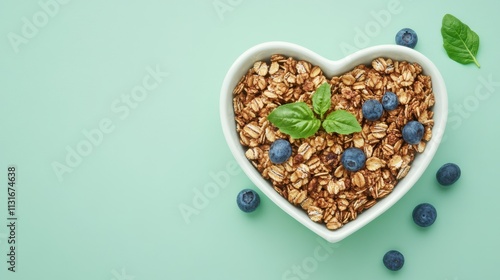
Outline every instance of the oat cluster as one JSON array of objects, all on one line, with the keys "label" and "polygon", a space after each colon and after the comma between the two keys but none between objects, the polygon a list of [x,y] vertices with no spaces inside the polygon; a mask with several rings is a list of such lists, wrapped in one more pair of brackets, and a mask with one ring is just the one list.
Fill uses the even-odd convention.
[{"label": "oat cluster", "polygon": [[[358,214],[371,207],[380,199],[390,194],[399,181],[407,175],[416,154],[423,152],[432,135],[433,119],[432,107],[435,101],[430,78],[422,73],[422,68],[419,64],[385,58],[378,58],[372,61],[371,65],[360,65],[343,75],[330,78],[325,77],[321,69],[306,61],[301,61],[281,55],[273,55],[269,61],[257,61],[241,79],[233,91],[233,101],[237,131],[240,137],[240,142],[246,149],[246,156],[265,179],[269,180],[276,192],[293,204],[302,208],[313,221],[325,224],[328,229],[334,230],[357,218]],[[330,134],[321,129],[315,135],[305,139],[293,139],[280,131],[268,121],[267,117],[271,111],[282,104],[301,101],[311,105],[312,94],[325,81],[331,85],[332,101],[332,110],[347,110],[353,114],[361,125],[363,131],[348,135]],[[362,103],[370,98],[380,100],[386,91],[391,91],[397,94],[400,105],[395,110],[384,113],[378,121],[368,121],[362,118]],[[357,172],[350,172],[344,169],[340,161],[343,151],[350,147],[357,147],[363,150],[367,158],[365,166]],[[284,164],[274,164],[270,161],[268,153],[270,146],[277,139],[288,139],[292,145],[292,156]],[[416,145],[407,144],[402,137],[402,127],[411,120],[417,120],[424,125],[425,131],[422,141]]]}]

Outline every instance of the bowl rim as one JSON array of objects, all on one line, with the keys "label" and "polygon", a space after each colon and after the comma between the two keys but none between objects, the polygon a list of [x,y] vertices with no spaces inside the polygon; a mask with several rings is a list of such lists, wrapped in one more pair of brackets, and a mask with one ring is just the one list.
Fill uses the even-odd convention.
[{"label": "bowl rim", "polygon": [[[259,189],[280,208],[302,224],[329,242],[338,242],[357,231],[381,215],[403,197],[414,185],[426,169],[435,154],[444,134],[447,120],[448,110],[447,92],[443,77],[433,62],[421,53],[413,49],[397,45],[379,45],[362,49],[339,60],[330,60],[302,46],[288,42],[272,41],[255,45],[242,53],[233,63],[226,74],[220,92],[219,109],[221,125],[225,139],[234,157],[244,172]],[[386,57],[396,60],[405,60],[419,63],[422,67],[424,75],[431,76],[434,96],[435,94],[433,136],[427,144],[424,152],[415,157],[410,170],[406,177],[399,181],[397,185],[389,195],[381,199],[373,206],[358,215],[356,219],[336,230],[328,230],[324,224],[313,222],[303,210],[293,205],[275,191],[269,181],[265,180],[245,156],[243,147],[240,143],[235,124],[232,93],[235,86],[241,78],[256,61],[269,59],[272,54],[280,54],[293,57],[299,60],[306,60],[314,65],[318,65],[327,77],[346,72],[358,64],[368,64],[377,57]]]}]

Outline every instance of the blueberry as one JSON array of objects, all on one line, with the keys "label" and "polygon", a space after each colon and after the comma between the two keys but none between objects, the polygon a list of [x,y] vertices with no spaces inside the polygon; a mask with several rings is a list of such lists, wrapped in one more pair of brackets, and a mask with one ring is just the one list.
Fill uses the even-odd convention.
[{"label": "blueberry", "polygon": [[446,163],[437,171],[436,176],[437,179],[440,184],[444,186],[448,186],[454,183],[459,179],[461,175],[461,171],[458,165],[457,165],[453,163]]},{"label": "blueberry", "polygon": [[381,103],[377,100],[373,99],[369,99],[364,102],[362,106],[362,113],[365,119],[372,121],[378,120],[382,115],[383,113],[383,107]]},{"label": "blueberry", "polygon": [[259,206],[260,202],[260,198],[258,194],[254,190],[248,189],[242,189],[237,196],[237,204],[238,206],[242,211],[247,213],[252,212]]},{"label": "blueberry", "polygon": [[341,161],[345,169],[352,172],[357,171],[362,168],[365,164],[366,158],[366,156],[362,150],[358,148],[352,147],[347,149],[346,149],[342,155],[341,160]]},{"label": "blueberry", "polygon": [[291,155],[292,154],[292,150],[290,142],[284,139],[278,139],[272,143],[269,152],[269,157],[272,163],[279,164],[286,162]]},{"label": "blueberry", "polygon": [[399,104],[399,102],[396,94],[392,92],[385,92],[385,93],[382,98],[382,104],[383,108],[387,111],[391,111],[395,109],[396,109]]},{"label": "blueberry", "polygon": [[394,250],[390,250],[384,255],[383,260],[384,265],[390,270],[395,271],[399,270],[403,267],[404,263],[404,258],[403,254],[398,251]]},{"label": "blueberry", "polygon": [[418,41],[418,37],[415,31],[409,28],[403,28],[396,34],[395,38],[396,44],[404,46],[411,48],[415,47]]},{"label": "blueberry", "polygon": [[403,127],[402,132],[403,139],[409,144],[418,144],[421,140],[424,134],[424,127],[420,122],[416,121],[410,121]]},{"label": "blueberry", "polygon": [[418,205],[414,208],[412,215],[414,222],[418,225],[422,227],[427,227],[433,224],[435,221],[437,217],[437,212],[436,210],[431,204],[427,203],[423,203]]}]

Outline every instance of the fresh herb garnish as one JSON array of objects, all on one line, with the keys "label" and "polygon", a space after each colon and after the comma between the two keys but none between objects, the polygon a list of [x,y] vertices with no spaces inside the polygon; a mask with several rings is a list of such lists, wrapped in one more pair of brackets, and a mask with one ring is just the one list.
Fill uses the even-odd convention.
[{"label": "fresh herb garnish", "polygon": [[468,26],[452,15],[447,14],[443,17],[441,31],[443,39],[443,46],[450,58],[459,63],[464,64],[475,63],[479,69],[480,66],[476,58],[479,46],[479,36],[473,31]]},{"label": "fresh herb garnish", "polygon": [[[313,110],[304,102],[299,102],[284,104],[274,109],[268,116],[268,120],[274,125],[279,128],[281,132],[285,133],[296,139],[309,137],[315,134],[321,126],[329,133],[335,132],[341,134],[349,134],[361,131],[361,127],[354,115],[347,111],[343,110],[333,111],[324,118],[324,114],[331,108],[331,93],[329,83],[324,83],[313,93],[312,100]],[[320,115],[319,120],[313,113]]]},{"label": "fresh herb garnish", "polygon": [[323,119],[323,115],[330,109],[331,103],[331,96],[330,87],[328,83],[323,83],[315,92],[312,97],[312,101],[314,112],[315,112],[320,115],[320,119]]},{"label": "fresh herb garnish", "polygon": [[274,109],[268,116],[268,120],[280,129],[284,133],[288,134],[294,138],[306,138],[315,134],[322,122],[315,117],[313,112],[305,102],[297,102],[295,103],[290,103],[282,105]]},{"label": "fresh herb garnish", "polygon": [[337,110],[330,113],[322,123],[323,128],[329,133],[335,132],[341,134],[349,134],[361,131],[361,126],[353,115],[347,111],[343,110]]}]

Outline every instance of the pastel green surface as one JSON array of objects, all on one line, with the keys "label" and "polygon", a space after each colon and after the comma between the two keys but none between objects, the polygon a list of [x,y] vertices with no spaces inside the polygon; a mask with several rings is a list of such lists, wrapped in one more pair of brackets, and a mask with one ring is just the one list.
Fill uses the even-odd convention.
[{"label": "pastel green surface", "polygon": [[[0,167],[0,279],[100,279],[104,280],[205,279],[498,279],[498,259],[500,228],[498,220],[500,190],[497,182],[500,152],[498,128],[500,93],[500,38],[494,28],[499,25],[499,3],[493,0],[472,2],[391,0],[387,1],[250,1],[236,0],[172,1],[146,0],[141,2],[44,0],[20,3],[11,0],[0,3]],[[416,49],[430,58],[442,72],[448,88],[450,110],[445,139],[428,169],[410,192],[392,208],[358,232],[337,244],[329,245],[262,196],[261,207],[249,215],[238,210],[235,201],[236,195],[243,188],[256,188],[235,164],[222,134],[218,110],[219,92],[224,75],[232,63],[243,51],[259,43],[278,40],[299,44],[331,59],[338,59],[362,47],[394,43],[394,34],[403,27],[412,27],[420,37]],[[440,30],[442,17],[447,13],[453,14],[479,34],[481,42],[477,59],[481,66],[459,64],[448,58],[442,46]],[[16,235],[16,273],[8,271],[9,235],[7,205],[7,168],[13,165],[17,168]],[[422,201],[432,203],[438,211],[437,221],[430,228],[420,229],[411,221],[411,210]],[[449,189],[440,188],[435,179],[436,170],[445,162],[455,162],[462,167],[462,178]],[[382,265],[382,256],[390,249],[400,250],[406,257],[404,268],[394,274]],[[191,207],[195,214],[185,218],[179,210]],[[199,199],[204,189],[211,197]],[[80,159],[73,151],[85,154]]]}]

